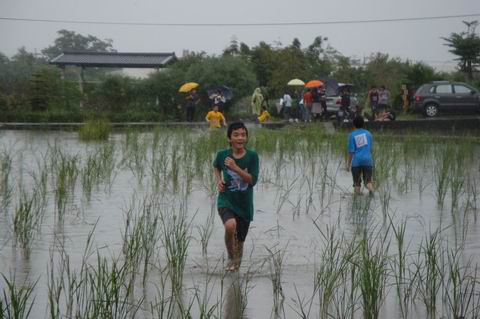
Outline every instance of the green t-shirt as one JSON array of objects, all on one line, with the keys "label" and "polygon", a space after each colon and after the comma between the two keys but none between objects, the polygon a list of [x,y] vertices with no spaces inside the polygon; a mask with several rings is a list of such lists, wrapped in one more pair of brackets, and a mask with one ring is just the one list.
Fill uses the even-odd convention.
[{"label": "green t-shirt", "polygon": [[[240,158],[235,158],[232,153],[232,149],[227,149],[218,152],[213,164],[215,168],[218,168],[222,173],[225,184],[225,191],[219,193],[217,201],[217,208],[226,208],[230,209],[239,216],[249,221],[252,221],[254,212],[253,205],[253,187],[257,182],[259,170],[259,160],[258,155],[255,151],[247,149],[245,154]],[[236,173],[227,168],[224,163],[226,157],[229,157],[233,159],[239,167],[249,173],[252,177],[252,184],[248,184]]]}]

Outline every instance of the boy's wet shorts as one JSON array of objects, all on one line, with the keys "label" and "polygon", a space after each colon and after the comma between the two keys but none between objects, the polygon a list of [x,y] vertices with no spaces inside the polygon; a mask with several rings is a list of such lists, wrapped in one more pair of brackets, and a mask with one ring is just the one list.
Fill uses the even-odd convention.
[{"label": "boy's wet shorts", "polygon": [[373,170],[373,166],[360,166],[356,167],[352,167],[351,170],[353,178],[353,187],[357,186],[357,187],[361,186],[362,178],[363,176],[363,180],[364,184],[366,184],[372,181]]},{"label": "boy's wet shorts", "polygon": [[224,225],[226,221],[232,218],[236,219],[236,233],[235,235],[237,240],[241,242],[244,242],[246,238],[249,228],[250,222],[243,218],[238,216],[231,210],[227,208],[219,208],[218,211]]}]

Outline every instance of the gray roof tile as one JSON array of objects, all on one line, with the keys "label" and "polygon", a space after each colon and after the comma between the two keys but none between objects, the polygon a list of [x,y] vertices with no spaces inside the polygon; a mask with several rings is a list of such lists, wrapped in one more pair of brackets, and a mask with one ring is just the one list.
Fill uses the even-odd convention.
[{"label": "gray roof tile", "polygon": [[65,52],[50,61],[50,64],[61,65],[70,65],[90,67],[109,67],[132,68],[157,68],[164,67],[167,63],[176,59],[175,53],[130,53],[108,52]]}]

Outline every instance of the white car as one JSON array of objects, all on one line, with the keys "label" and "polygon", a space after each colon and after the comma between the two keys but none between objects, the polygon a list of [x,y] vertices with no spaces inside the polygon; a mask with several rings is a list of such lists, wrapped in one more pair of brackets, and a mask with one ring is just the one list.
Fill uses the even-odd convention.
[{"label": "white car", "polygon": [[[327,103],[327,114],[332,115],[336,115],[341,105],[341,93],[342,89],[346,87],[350,89],[350,91],[352,90],[353,86],[352,84],[338,83],[338,87],[332,91],[333,90],[327,90],[326,105]],[[350,97],[350,107],[355,109],[358,104],[358,100],[355,93],[354,95],[353,92]],[[329,93],[334,93],[330,96]]]}]

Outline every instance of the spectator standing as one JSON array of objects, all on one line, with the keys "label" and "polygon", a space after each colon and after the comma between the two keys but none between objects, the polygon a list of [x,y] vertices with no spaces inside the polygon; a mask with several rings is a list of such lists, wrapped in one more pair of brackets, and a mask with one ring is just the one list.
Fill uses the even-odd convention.
[{"label": "spectator standing", "polygon": [[374,117],[377,112],[378,103],[379,99],[379,93],[375,85],[372,85],[368,93],[368,99],[372,117]]},{"label": "spectator standing", "polygon": [[224,108],[226,101],[226,99],[222,92],[223,91],[217,90],[216,92],[209,97],[212,102],[212,106],[216,105],[217,107],[218,105],[218,111],[222,113],[224,113]]},{"label": "spectator standing", "polygon": [[186,114],[186,120],[189,122],[193,122],[195,114],[196,107],[200,100],[197,93],[195,89],[192,89],[188,95],[185,100]]},{"label": "spectator standing", "polygon": [[285,119],[289,119],[291,117],[292,99],[288,92],[285,92],[284,96],[283,94],[283,109],[282,107],[283,116]]},{"label": "spectator standing", "polygon": [[319,89],[318,88],[314,88],[313,90],[312,88],[312,116],[314,120],[319,120],[322,113],[322,107],[320,98]]},{"label": "spectator standing", "polygon": [[320,102],[322,110],[322,114],[325,116],[325,120],[327,116],[327,112],[326,95],[326,91],[325,86],[321,86],[319,89],[319,94]]},{"label": "spectator standing", "polygon": [[304,121],[307,122],[307,121],[310,122],[311,120],[312,99],[312,93],[310,89],[307,89],[303,96],[303,100],[305,108],[305,116]]},{"label": "spectator standing", "polygon": [[262,96],[261,90],[260,88],[256,88],[252,96],[251,101],[252,113],[258,116],[260,115],[261,107],[263,103],[264,99],[263,94]]},{"label": "spectator standing", "polygon": [[404,83],[401,87],[402,97],[402,107],[404,115],[406,113],[407,113],[409,105],[409,92],[406,85]]},{"label": "spectator standing", "polygon": [[389,103],[390,96],[390,92],[386,89],[384,85],[381,85],[378,94],[378,107],[379,111],[384,110],[386,110]]}]

